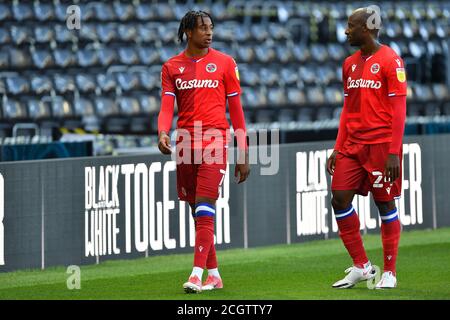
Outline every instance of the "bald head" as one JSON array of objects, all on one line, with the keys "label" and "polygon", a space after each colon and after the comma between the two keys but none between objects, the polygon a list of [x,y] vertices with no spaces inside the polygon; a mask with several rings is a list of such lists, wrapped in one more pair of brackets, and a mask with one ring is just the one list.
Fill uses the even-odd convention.
[{"label": "bald head", "polygon": [[353,12],[349,18],[349,21],[352,20],[353,24],[363,27],[364,26],[368,30],[375,36],[377,37],[379,31],[381,27],[381,20],[380,11],[379,7],[375,6],[371,6],[367,7],[359,8]]}]

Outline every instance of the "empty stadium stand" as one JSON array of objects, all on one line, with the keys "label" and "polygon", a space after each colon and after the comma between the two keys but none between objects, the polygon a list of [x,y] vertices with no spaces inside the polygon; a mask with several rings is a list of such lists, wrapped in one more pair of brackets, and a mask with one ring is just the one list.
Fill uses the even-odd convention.
[{"label": "empty stadium stand", "polygon": [[[138,135],[150,136],[156,133],[160,94],[160,71],[162,63],[183,49],[176,39],[179,21],[188,9],[201,9],[211,13],[216,23],[213,46],[235,57],[240,69],[243,105],[250,129],[265,126],[286,129],[301,129],[307,123],[327,124],[336,128],[343,99],[341,79],[341,66],[344,59],[354,50],[347,45],[344,33],[348,16],[355,8],[370,4],[363,1],[318,1],[314,2],[241,0],[203,1],[119,1],[13,0],[0,2],[0,137],[10,137],[15,123],[36,123],[42,130],[62,127],[72,130],[77,128],[107,134]],[[381,7],[384,24],[380,40],[395,49],[405,60],[409,80],[408,103],[409,121],[419,117],[450,117],[449,71],[450,1],[376,2]],[[79,5],[81,12],[81,29],[70,30],[66,25],[66,8],[73,4]]]}]

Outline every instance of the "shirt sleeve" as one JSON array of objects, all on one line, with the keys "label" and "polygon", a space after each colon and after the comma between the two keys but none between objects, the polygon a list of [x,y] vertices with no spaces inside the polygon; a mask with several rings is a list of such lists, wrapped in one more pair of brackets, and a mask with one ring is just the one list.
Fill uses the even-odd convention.
[{"label": "shirt sleeve", "polygon": [[388,66],[385,72],[386,80],[387,82],[388,96],[392,97],[393,96],[403,96],[407,95],[407,90],[406,73],[402,59],[398,56],[394,56]]},{"label": "shirt sleeve", "polygon": [[175,97],[175,88],[173,80],[170,74],[169,69],[167,64],[164,64],[162,68],[161,75],[161,86],[162,90],[161,94],[162,96],[167,95],[171,95]]},{"label": "shirt sleeve", "polygon": [[225,88],[226,95],[229,97],[237,95],[239,95],[241,92],[239,74],[238,68],[236,63],[234,59],[230,58],[228,61],[224,76]]},{"label": "shirt sleeve", "polygon": [[343,89],[344,97],[347,97],[348,95],[347,78],[346,72],[346,68],[347,60],[345,60],[343,64],[342,71],[342,75]]}]

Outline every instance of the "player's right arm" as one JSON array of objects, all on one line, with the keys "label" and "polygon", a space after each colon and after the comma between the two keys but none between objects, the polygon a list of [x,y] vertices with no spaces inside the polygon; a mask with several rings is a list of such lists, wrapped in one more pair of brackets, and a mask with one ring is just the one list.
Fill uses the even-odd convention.
[{"label": "player's right arm", "polygon": [[167,64],[164,64],[162,68],[161,77],[161,84],[162,88],[161,99],[161,105],[160,112],[158,116],[158,147],[160,151],[164,154],[171,154],[172,150],[171,149],[169,133],[171,128],[172,121],[174,112],[175,92],[175,87],[169,72]]},{"label": "player's right arm", "polygon": [[348,134],[346,124],[347,115],[347,111],[346,102],[348,93],[346,85],[346,80],[347,78],[345,74],[345,62],[344,64],[342,74],[343,83],[344,91],[344,102],[340,117],[340,120],[337,137],[333,153],[332,153],[327,161],[327,170],[330,175],[334,175],[335,164],[336,160],[336,156],[346,140]]}]

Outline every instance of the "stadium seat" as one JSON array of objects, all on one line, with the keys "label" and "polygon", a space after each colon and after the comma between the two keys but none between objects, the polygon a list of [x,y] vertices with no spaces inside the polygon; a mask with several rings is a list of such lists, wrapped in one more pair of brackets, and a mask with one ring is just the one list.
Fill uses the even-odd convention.
[{"label": "stadium seat", "polygon": [[[67,17],[66,11],[67,9],[67,7],[63,5],[55,5],[54,8],[54,13],[56,20],[63,22],[65,22]],[[88,20],[85,16],[85,15],[87,12],[88,11],[84,8],[83,4],[80,5],[81,17],[83,21],[87,21]]]},{"label": "stadium seat", "polygon": [[250,65],[246,64],[239,64],[239,72],[242,86],[249,86],[253,87],[260,84],[260,77],[257,72],[257,71],[250,67]]},{"label": "stadium seat", "polygon": [[298,88],[287,88],[287,100],[288,104],[290,104],[294,106],[301,106],[306,104],[306,97],[303,91],[304,90],[302,90]]},{"label": "stadium seat", "polygon": [[267,26],[263,24],[252,24],[250,27],[250,31],[252,40],[259,42],[262,42],[266,40],[270,37],[270,35],[267,29]]},{"label": "stadium seat", "polygon": [[108,43],[114,41],[118,39],[117,30],[117,25],[114,23],[102,23],[96,25],[97,27],[97,35],[99,40],[103,43]]},{"label": "stadium seat", "polygon": [[446,102],[443,104],[442,111],[443,111],[442,114],[446,116],[450,116],[450,102]]},{"label": "stadium seat", "polygon": [[179,22],[169,22],[167,23],[158,25],[159,40],[163,42],[164,44],[168,44],[175,43],[178,37],[178,32]]},{"label": "stadium seat", "polygon": [[53,56],[55,63],[55,65],[61,68],[65,68],[67,67],[74,66],[76,63],[75,55],[72,53],[71,49],[62,48],[58,48],[53,51]]},{"label": "stadium seat", "polygon": [[291,50],[288,46],[279,44],[275,47],[276,55],[276,60],[281,63],[283,64],[287,64],[293,61],[293,54]]},{"label": "stadium seat", "polygon": [[173,10],[171,5],[168,3],[161,2],[156,5],[153,5],[153,10],[157,9],[156,10],[157,15],[156,16],[163,20],[168,21],[175,20],[175,14]]},{"label": "stadium seat", "polygon": [[139,3],[136,7],[135,14],[136,12],[136,18],[142,21],[150,21],[154,18],[156,13],[153,9],[151,4],[149,3]]},{"label": "stadium seat", "polygon": [[154,114],[158,112],[159,110],[159,103],[158,99],[154,96],[150,95],[139,95],[138,99],[140,106],[140,110],[145,114]]},{"label": "stadium seat", "polygon": [[286,98],[286,94],[284,88],[280,87],[276,87],[268,89],[267,100],[270,106],[275,106],[273,107],[281,106],[285,105],[287,103]]},{"label": "stadium seat", "polygon": [[51,109],[49,104],[46,104],[40,100],[36,99],[31,99],[27,100],[27,107],[30,118],[34,120],[49,119],[52,117]]},{"label": "stadium seat", "polygon": [[424,115],[427,116],[440,116],[441,114],[440,104],[438,103],[427,103],[425,106]]},{"label": "stadium seat", "polygon": [[256,111],[255,119],[256,123],[270,123],[274,121],[273,117],[274,115],[273,110],[265,109],[261,110]]},{"label": "stadium seat", "polygon": [[14,20],[21,21],[32,20],[34,11],[31,3],[21,2],[19,3],[13,3],[12,8]]},{"label": "stadium seat", "polygon": [[104,66],[109,66],[118,62],[118,56],[116,52],[113,48],[107,47],[102,47],[98,49],[97,53],[98,59],[101,65]]},{"label": "stadium seat", "polygon": [[269,64],[267,65],[271,67],[261,67],[259,70],[259,76],[261,80],[261,83],[266,86],[279,86],[279,82],[280,78],[278,74],[278,71],[276,66],[270,66]]},{"label": "stadium seat", "polygon": [[115,75],[111,74],[98,74],[97,77],[97,83],[100,88],[103,92],[110,92],[116,90],[117,85]]},{"label": "stadium seat", "polygon": [[9,67],[9,57],[7,52],[3,51],[4,52],[0,52],[0,70],[4,69],[8,69]]},{"label": "stadium seat", "polygon": [[120,41],[128,42],[133,41],[135,40],[137,36],[137,32],[136,27],[132,25],[128,25],[120,24],[117,29]]},{"label": "stadium seat", "polygon": [[55,24],[54,27],[55,33],[54,31],[55,40],[59,43],[74,42],[76,38],[77,39],[76,35],[73,31],[68,29],[65,25]]},{"label": "stadium seat", "polygon": [[323,63],[329,60],[328,52],[327,48],[323,45],[319,44],[313,44],[311,47],[311,55],[314,60],[320,63]]},{"label": "stadium seat", "polygon": [[54,38],[54,29],[49,26],[39,26],[34,29],[34,38],[36,42],[41,43],[47,43],[51,42]]},{"label": "stadium seat", "polygon": [[75,88],[75,83],[73,77],[69,75],[61,74],[55,74],[54,77],[54,86],[56,90],[57,93],[61,94],[65,94],[69,92],[74,92],[76,87]]},{"label": "stadium seat", "polygon": [[53,7],[51,3],[39,2],[34,2],[34,16],[37,20],[42,21],[49,21],[54,19],[55,15]]},{"label": "stadium seat", "polygon": [[81,98],[75,100],[74,109],[75,115],[82,117],[91,116],[95,116],[95,112],[94,107],[92,101],[91,101],[87,99]]},{"label": "stadium seat", "polygon": [[165,46],[159,49],[159,57],[161,62],[165,62],[166,61],[172,57],[176,55],[182,51],[182,49],[178,47],[166,46]]},{"label": "stadium seat", "polygon": [[333,109],[329,107],[321,107],[317,110],[316,119],[314,120],[319,121],[329,120],[333,119]]},{"label": "stadium seat", "polygon": [[118,106],[116,102],[112,99],[103,97],[99,97],[95,98],[94,103],[97,116],[98,115],[101,117],[105,117],[117,115],[120,115],[120,111]]},{"label": "stadium seat", "polygon": [[51,102],[52,112],[52,116],[58,118],[70,118],[74,117],[74,112],[71,104],[68,100],[61,97],[55,97]]},{"label": "stadium seat", "polygon": [[19,76],[13,76],[11,77],[7,77],[6,80],[6,91],[8,94],[17,95],[25,94],[29,92],[30,86],[26,78]]},{"label": "stadium seat", "polygon": [[309,122],[313,121],[313,109],[308,107],[303,107],[299,109],[297,116],[297,121],[300,122]]},{"label": "stadium seat", "polygon": [[0,3],[0,21],[4,21],[9,20],[12,18],[12,14],[10,8],[7,4],[3,3]]},{"label": "stadium seat", "polygon": [[242,87],[242,93],[243,105],[246,107],[250,108],[254,108],[261,107],[267,105],[267,99],[264,91],[263,88]]},{"label": "stadium seat", "polygon": [[29,28],[25,26],[20,26],[14,25],[10,27],[11,36],[13,41],[16,45],[20,45],[24,43],[30,43],[33,38],[32,32]]},{"label": "stadium seat", "polygon": [[138,64],[139,60],[139,58],[134,48],[132,47],[120,47],[118,50],[118,54],[120,63],[127,65],[134,65]]},{"label": "stadium seat", "polygon": [[147,71],[148,72],[137,72],[138,78],[139,76],[140,87],[146,90],[152,90],[156,88],[159,88],[160,84],[160,75],[158,74],[153,74]]},{"label": "stadium seat", "polygon": [[35,49],[32,46],[31,51],[31,55],[34,66],[35,66],[40,69],[45,69],[50,68],[54,66],[54,62],[52,53],[50,50],[46,49]]},{"label": "stadium seat", "polygon": [[295,46],[294,44],[292,51],[293,55],[297,62],[299,62],[302,64],[303,64],[311,58],[311,54],[309,48],[305,45],[300,44],[296,44]]},{"label": "stadium seat", "polygon": [[277,118],[278,122],[288,122],[295,121],[295,111],[291,109],[283,109],[278,112],[278,116]]},{"label": "stadium seat", "polygon": [[86,48],[81,49],[81,47],[77,52],[77,61],[78,65],[82,67],[86,67],[95,66],[98,62],[97,50]]},{"label": "stadium seat", "polygon": [[90,93],[95,92],[96,88],[96,83],[94,77],[94,76],[87,74],[77,74],[75,77],[76,86],[79,92],[84,93]]},{"label": "stadium seat", "polygon": [[97,41],[98,38],[97,33],[97,24],[91,23],[84,23],[82,28],[80,28],[78,37],[80,41],[92,42]]},{"label": "stadium seat", "polygon": [[119,104],[121,114],[125,115],[126,116],[130,116],[139,115],[141,112],[139,103],[137,99],[136,98],[128,97],[119,97],[117,101],[118,101],[118,106]]},{"label": "stadium seat", "polygon": [[26,108],[24,104],[17,100],[8,99],[3,105],[3,118],[13,120],[17,120],[24,119],[28,117]]},{"label": "stadium seat", "polygon": [[128,21],[133,19],[135,15],[134,7],[132,4],[128,3],[118,2],[114,2],[113,6],[114,12],[117,18],[121,21]]},{"label": "stadium seat", "polygon": [[122,90],[127,91],[135,90],[140,88],[140,84],[138,75],[127,72],[119,72],[121,73],[117,73],[117,82]]},{"label": "stadium seat", "polygon": [[245,63],[249,63],[253,61],[254,61],[255,55],[254,51],[252,47],[253,46],[246,45],[242,45],[238,47],[237,52],[237,57],[238,63],[244,62]]},{"label": "stadium seat", "polygon": [[160,61],[159,52],[160,51],[156,50],[153,46],[146,46],[144,47],[138,47],[138,53],[139,59],[141,64],[148,65],[152,65],[157,63]]},{"label": "stadium seat", "polygon": [[410,117],[416,117],[421,116],[421,104],[419,103],[408,103],[407,108],[407,116]]},{"label": "stadium seat", "polygon": [[115,19],[116,18],[115,13],[110,3],[102,2],[95,2],[93,3],[89,3],[88,5],[92,4],[93,7],[95,11],[95,16],[98,20],[103,21],[110,21]]},{"label": "stadium seat", "polygon": [[286,67],[282,68],[279,74],[280,81],[286,86],[297,86],[297,83],[299,79],[298,77],[298,73],[297,72],[293,72],[291,68],[289,67]]},{"label": "stadium seat", "polygon": [[8,29],[4,28],[0,28],[0,44],[3,45],[7,44],[11,42],[11,37],[9,33]]},{"label": "stadium seat", "polygon": [[271,45],[265,44],[261,44],[263,45],[257,46],[255,50],[254,48],[256,58],[258,62],[265,64],[274,62],[276,58],[276,53],[275,48]]},{"label": "stadium seat", "polygon": [[311,87],[306,89],[306,94],[308,103],[312,105],[321,104],[322,104],[325,102],[325,98],[322,87],[316,86],[315,87]]},{"label": "stadium seat", "polygon": [[31,80],[31,88],[33,92],[37,95],[47,94],[50,93],[53,88],[51,79],[48,77],[44,76],[41,76],[37,77],[33,77]]}]

